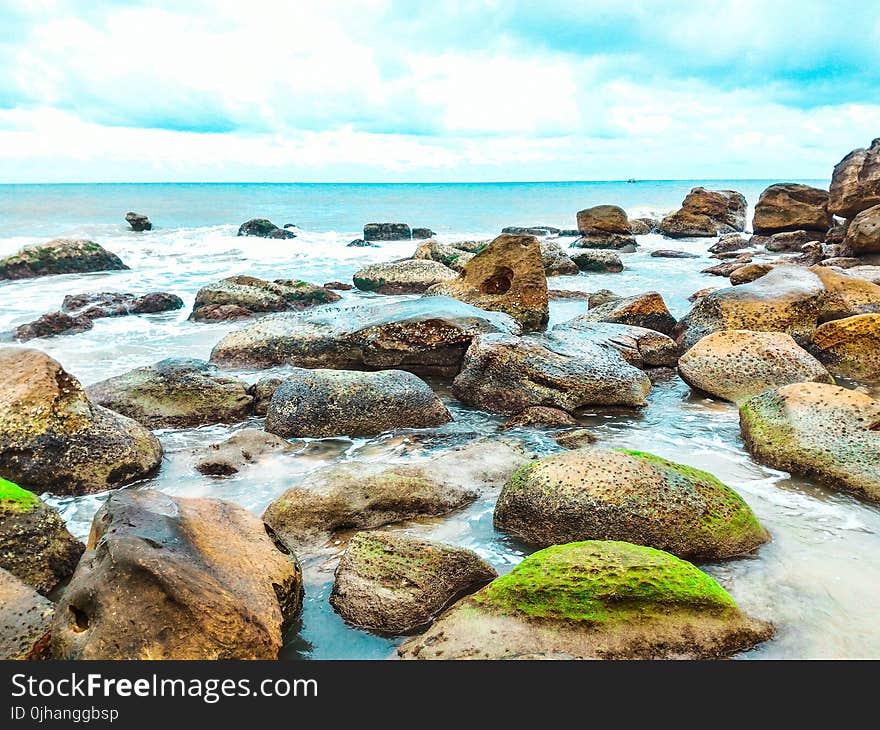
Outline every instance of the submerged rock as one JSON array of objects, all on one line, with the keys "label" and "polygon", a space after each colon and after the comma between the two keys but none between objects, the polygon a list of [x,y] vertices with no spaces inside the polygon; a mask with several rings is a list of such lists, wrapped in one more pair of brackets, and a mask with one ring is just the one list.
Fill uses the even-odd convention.
[{"label": "submerged rock", "polygon": [[392,295],[424,292],[434,285],[458,277],[457,272],[439,261],[424,259],[407,259],[401,261],[370,264],[357,271],[353,276],[354,285],[360,290]]},{"label": "submerged rock", "polygon": [[552,428],[571,426],[577,426],[578,422],[567,412],[559,409],[545,406],[531,406],[508,419],[503,426],[502,430],[527,427]]},{"label": "submerged rock", "polygon": [[620,540],[665,550],[682,558],[714,560],[748,553],[770,538],[740,496],[709,473],[643,452],[589,448],[555,454],[520,468],[507,483],[496,504],[494,515],[494,527],[540,547],[582,540]]},{"label": "submerged rock", "polygon": [[753,229],[756,234],[769,234],[785,231],[807,230],[824,234],[834,221],[828,207],[829,193],[824,190],[801,184],[789,183],[780,183],[769,186],[762,192],[756,204],[753,220]]},{"label": "submerged rock", "polygon": [[114,292],[101,292],[97,293],[86,293],[65,296],[62,305],[62,311],[92,320],[100,318],[122,316],[133,314],[147,314],[178,310],[183,307],[183,300],[178,296],[164,292],[153,292],[143,295]]},{"label": "submerged rock", "polygon": [[242,367],[268,367],[281,364],[312,368],[359,369],[402,369],[421,375],[436,375],[451,377],[458,373],[465,352],[474,336],[481,333],[500,332],[516,333],[520,328],[505,314],[488,312],[447,297],[431,297],[392,303],[372,304],[347,308],[327,307],[316,312],[297,316],[281,315],[264,318],[224,337],[212,351],[211,361],[225,366]]},{"label": "submerged rock", "polygon": [[859,380],[880,380],[880,314],[864,314],[826,322],[813,332],[807,345],[807,349],[834,374]]},{"label": "submerged rock", "polygon": [[752,245],[750,237],[740,233],[729,233],[720,236],[718,241],[707,250],[713,254],[717,254],[730,252],[748,248]]},{"label": "submerged rock", "polygon": [[237,236],[252,236],[276,239],[291,239],[296,237],[296,233],[286,228],[280,228],[268,219],[252,219],[240,225]]},{"label": "submerged rock", "polygon": [[353,289],[353,285],[341,282],[335,281],[327,282],[322,286],[326,289],[342,291],[349,291]]},{"label": "submerged rock", "polygon": [[244,275],[227,278],[202,288],[196,295],[190,319],[196,321],[213,321],[245,318],[256,314],[303,310],[315,306],[339,301],[341,297],[329,289],[298,280],[277,280],[272,282]]},{"label": "submerged rock", "polygon": [[461,372],[453,382],[453,394],[465,404],[491,412],[515,414],[531,406],[548,406],[571,412],[588,405],[644,406],[651,384],[645,374],[632,366],[613,348],[593,345],[583,349],[570,347],[562,340],[543,341],[497,334],[476,337],[466,354]]},{"label": "submerged rock", "polygon": [[44,244],[27,247],[15,254],[0,260],[0,279],[17,280],[52,275],[129,269],[118,256],[105,250],[102,246],[90,240],[78,239],[57,239]]},{"label": "submerged rock", "polygon": [[859,212],[850,222],[842,246],[843,253],[847,256],[859,257],[868,254],[880,253],[880,204]]},{"label": "submerged rock", "polygon": [[60,599],[52,628],[52,648],[54,658],[91,660],[140,659],[211,660],[234,659],[276,659],[282,644],[282,627],[298,615],[302,602],[302,573],[295,557],[275,543],[261,520],[239,506],[213,499],[182,499],[151,490],[113,492],[95,516],[86,551],[70,583]]},{"label": "submerged rock", "polygon": [[504,234],[495,239],[471,259],[457,278],[433,286],[426,293],[430,296],[443,295],[450,296],[485,310],[504,312],[518,322],[525,331],[541,330],[545,328],[549,318],[547,283],[539,242],[532,236],[520,236]]},{"label": "submerged rock", "polygon": [[51,626],[55,608],[54,604],[6,570],[0,568],[0,660],[36,660],[48,658]]},{"label": "submerged rock", "polygon": [[357,247],[355,248],[364,247],[374,247],[378,248],[380,245],[361,239],[356,239],[347,244],[347,247]]},{"label": "submerged rock", "polygon": [[412,238],[421,240],[426,239],[430,239],[437,235],[434,231],[429,228],[423,227],[414,227],[411,231]]},{"label": "submerged rock", "polygon": [[426,383],[411,373],[399,370],[386,370],[375,372],[297,368],[283,381],[269,401],[265,430],[276,435],[318,438],[341,435],[355,437],[370,436],[395,429],[436,427],[452,420],[446,408]]},{"label": "submerged rock", "polygon": [[751,647],[771,637],[773,626],[747,616],[712,578],[689,563],[652,548],[611,541],[588,541],[553,546],[530,555],[511,571],[445,612],[427,632],[404,643],[398,651],[403,659],[502,659],[551,657],[611,659],[704,658],[725,656]]},{"label": "submerged rock", "polygon": [[768,391],[745,402],[740,407],[740,425],[743,439],[750,453],[759,461],[772,467],[814,479],[824,486],[847,491],[876,502],[880,502],[880,402],[866,395],[834,385],[819,383],[798,383]]},{"label": "submerged rock", "polygon": [[502,229],[502,234],[521,235],[526,235],[538,237],[542,237],[550,235],[559,235],[560,229],[550,226],[533,226],[529,227],[515,226],[509,226]]},{"label": "submerged rock", "polygon": [[692,189],[682,202],[682,207],[674,213],[665,217],[660,223],[659,232],[671,238],[694,237],[712,237],[727,233],[743,231],[745,227],[745,218],[747,210],[747,202],[741,194],[733,190],[710,191],[702,187],[697,187]]},{"label": "submerged rock", "polygon": [[660,258],[689,259],[701,258],[699,254],[691,253],[684,251],[676,250],[658,249],[651,252],[651,257]]},{"label": "submerged rock", "polygon": [[574,255],[571,259],[578,270],[590,272],[595,272],[618,273],[623,271],[624,267],[618,254],[613,251],[605,250],[587,250]]},{"label": "submerged rock", "polygon": [[13,483],[0,478],[0,568],[7,570],[21,580],[41,593],[48,594],[61,582],[70,577],[84,549],[83,545],[69,533],[62,518],[55,509],[44,503],[33,493],[22,489]]},{"label": "submerged rock", "polygon": [[243,420],[250,413],[253,400],[244,382],[220,374],[216,367],[203,361],[189,358],[169,358],[152,365],[135,369],[89,386],[85,391],[95,403],[132,418],[150,428],[185,428],[216,423],[233,423]]},{"label": "submerged rock", "polygon": [[84,316],[72,316],[63,312],[52,312],[43,315],[34,321],[18,326],[14,333],[14,338],[21,342],[29,341],[33,339],[49,337],[64,334],[77,334],[91,329],[93,325],[92,320]]},{"label": "submerged rock", "polygon": [[364,225],[363,234],[363,239],[368,242],[379,240],[383,241],[404,240],[408,240],[412,238],[412,233],[408,224],[402,223],[369,223]]},{"label": "submerged rock", "polygon": [[342,529],[372,529],[419,517],[444,515],[468,505],[476,499],[477,491],[464,489],[441,480],[432,466],[396,465],[390,466],[374,463],[350,463],[330,466],[311,473],[298,486],[288,490],[268,506],[263,516],[266,523],[285,544],[293,546],[326,541],[333,532]]},{"label": "submerged rock", "polygon": [[569,449],[576,449],[586,447],[597,441],[598,437],[593,433],[586,429],[578,428],[558,432],[550,435],[555,442],[564,448]]},{"label": "submerged rock", "polygon": [[669,311],[661,295],[655,291],[618,299],[596,306],[591,306],[586,313],[577,318],[582,322],[602,322],[629,325],[658,331],[664,334],[670,334],[676,325],[676,321]]},{"label": "submerged rock", "polygon": [[267,412],[269,403],[275,392],[282,382],[282,379],[277,377],[268,377],[260,379],[248,388],[248,394],[253,397],[253,411],[256,416],[265,416]]},{"label": "submerged rock", "polygon": [[843,218],[851,219],[867,208],[880,204],[880,138],[873,140],[869,148],[854,150],[847,155],[835,166],[831,180],[828,207],[829,211]]},{"label": "submerged rock", "polygon": [[678,366],[680,377],[691,386],[723,400],[741,402],[772,388],[799,382],[833,382],[828,372],[819,361],[799,346],[788,334],[781,332],[757,332],[741,330],[723,330],[702,338],[679,359]]},{"label": "submerged rock", "polygon": [[129,212],[125,215],[125,219],[133,231],[140,232],[152,230],[152,224],[149,218],[145,215],[134,212]]},{"label": "submerged rock", "polygon": [[442,543],[420,539],[397,533],[373,531],[358,533],[350,542],[335,572],[335,581],[329,601],[335,610],[348,622],[356,626],[388,635],[412,634],[424,628],[452,601],[479,589],[496,577],[497,573],[488,563],[471,550]]},{"label": "submerged rock", "polygon": [[155,436],[135,421],[91,402],[79,382],[61,368],[55,360],[35,349],[0,348],[0,475],[31,491],[75,495],[91,493],[128,484],[151,474],[160,464],[163,450]]},{"label": "submerged rock", "polygon": [[243,469],[271,457],[292,450],[291,444],[282,438],[259,429],[245,429],[235,433],[228,440],[195,450],[195,469],[203,474],[217,476],[228,476],[237,473]]}]

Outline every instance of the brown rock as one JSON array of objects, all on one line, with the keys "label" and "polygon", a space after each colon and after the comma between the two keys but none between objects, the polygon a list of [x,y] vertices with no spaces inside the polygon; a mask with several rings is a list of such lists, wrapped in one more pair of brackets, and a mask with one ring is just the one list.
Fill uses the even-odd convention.
[{"label": "brown rock", "polygon": [[48,658],[51,626],[55,605],[10,573],[0,567],[0,660],[35,660]]},{"label": "brown rock", "polygon": [[245,429],[235,433],[225,441],[195,450],[195,469],[203,474],[217,476],[226,476],[234,474],[251,465],[258,463],[278,454],[291,451],[293,447],[285,439],[258,429]]},{"label": "brown rock", "polygon": [[612,205],[599,205],[579,211],[577,215],[577,228],[583,234],[607,233],[632,234],[632,229],[626,213],[622,208]]},{"label": "brown rock", "polygon": [[82,316],[72,316],[60,311],[45,314],[31,322],[18,326],[15,331],[14,335],[17,340],[23,342],[38,338],[43,338],[63,334],[77,334],[91,329],[94,325],[89,318]]},{"label": "brown rock", "polygon": [[603,322],[630,325],[658,331],[668,335],[676,325],[676,321],[670,313],[661,295],[655,291],[615,300],[592,308],[578,319],[584,321]]},{"label": "brown rock", "polygon": [[502,430],[525,427],[553,428],[572,426],[577,426],[578,422],[567,412],[556,408],[541,406],[533,406],[525,409],[512,417],[503,425]]},{"label": "brown rock", "polygon": [[853,218],[848,227],[843,243],[843,251],[845,255],[857,257],[873,253],[880,253],[880,205],[876,205],[860,212]]},{"label": "brown rock", "polygon": [[852,218],[865,209],[880,204],[880,138],[873,140],[869,149],[857,149],[852,151],[835,166],[832,177],[828,207],[831,212],[843,218]]},{"label": "brown rock", "polygon": [[807,349],[834,374],[859,380],[880,381],[880,314],[863,314],[824,323],[812,333]]},{"label": "brown rock", "polygon": [[745,198],[739,193],[731,190],[711,191],[696,186],[685,198],[680,209],[662,220],[658,230],[665,235],[673,238],[692,237],[707,237],[744,230],[747,205]]},{"label": "brown rock", "polygon": [[787,183],[770,185],[762,193],[756,205],[753,221],[753,231],[758,234],[769,234],[784,231],[808,230],[825,232],[832,224],[832,216],[827,207],[829,196],[827,191],[801,184]]}]

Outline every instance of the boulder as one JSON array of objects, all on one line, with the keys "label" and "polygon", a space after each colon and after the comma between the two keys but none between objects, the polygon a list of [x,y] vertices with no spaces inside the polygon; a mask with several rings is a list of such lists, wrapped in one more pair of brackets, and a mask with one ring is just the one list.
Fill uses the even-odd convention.
[{"label": "boulder", "polygon": [[675,367],[678,360],[678,346],[670,337],[654,330],[630,325],[592,321],[589,317],[583,315],[554,326],[552,334],[554,338],[568,342],[574,350],[585,347],[589,350],[590,346],[611,347],[618,351],[629,364],[641,369],[664,367]]},{"label": "boulder", "polygon": [[152,230],[152,224],[149,218],[145,215],[134,212],[128,212],[125,216],[125,220],[133,231],[140,232]]},{"label": "boulder", "polygon": [[730,283],[734,286],[752,282],[765,275],[778,264],[768,262],[761,263],[752,263],[741,266],[733,271],[730,275]]},{"label": "boulder", "polygon": [[747,202],[741,194],[732,190],[710,191],[702,187],[696,187],[685,197],[679,210],[665,217],[660,223],[659,230],[662,234],[672,238],[695,237],[711,237],[744,230]]},{"label": "boulder", "polygon": [[669,334],[676,325],[676,321],[670,313],[661,295],[656,292],[649,292],[611,301],[591,308],[577,319],[584,322],[603,322],[628,325],[655,330],[664,334]]},{"label": "boulder", "polygon": [[356,239],[347,244],[347,247],[363,248],[364,247],[374,247],[378,248],[380,245],[361,239]]},{"label": "boulder", "polygon": [[150,366],[138,368],[93,384],[86,389],[87,396],[97,404],[133,419],[151,429],[168,428],[185,428],[218,423],[234,423],[244,420],[251,412],[253,398],[247,391],[247,385],[241,381],[220,374],[216,367],[201,360],[186,358],[168,358]]},{"label": "boulder", "polygon": [[268,409],[268,405],[275,392],[282,382],[282,379],[277,377],[266,377],[259,380],[247,389],[248,394],[253,397],[253,411],[256,416],[266,416]]},{"label": "boulder", "polygon": [[298,280],[276,280],[272,282],[250,276],[240,275],[221,280],[200,289],[196,295],[190,319],[194,321],[211,321],[246,318],[257,314],[304,310],[318,305],[339,301],[341,297],[329,289]]},{"label": "boulder", "polygon": [[329,600],[334,609],[350,624],[386,635],[403,635],[416,633],[426,628],[443,609],[454,600],[478,590],[498,576],[494,568],[472,551],[461,547],[420,539],[397,533],[372,531],[359,533],[352,538],[335,572],[335,581]]},{"label": "boulder", "polygon": [[49,337],[63,334],[67,335],[80,333],[91,329],[93,325],[92,320],[84,316],[72,316],[63,312],[50,312],[31,322],[18,326],[14,332],[14,338],[22,343],[33,339]]},{"label": "boulder", "polygon": [[613,301],[618,301],[624,298],[608,289],[601,289],[590,294],[588,298],[588,309],[591,309]]},{"label": "boulder", "polygon": [[36,660],[48,658],[52,619],[55,609],[54,604],[26,584],[4,569],[0,568],[0,660]]},{"label": "boulder", "polygon": [[680,377],[692,387],[727,401],[741,402],[770,389],[797,382],[833,382],[824,366],[784,332],[757,332],[742,330],[723,330],[708,335],[700,340],[679,359],[678,366]]},{"label": "boulder", "polygon": [[631,253],[635,251],[638,245],[631,234],[620,234],[616,233],[594,232],[596,233],[584,234],[570,244],[570,248],[589,249],[611,249],[626,253]]},{"label": "boulder", "polygon": [[612,541],[588,541],[548,547],[527,557],[510,572],[447,610],[425,633],[404,643],[398,651],[403,659],[447,659],[582,658],[607,659],[705,658],[726,656],[752,647],[773,635],[773,626],[744,614],[716,581],[687,562],[653,548]]},{"label": "boulder", "polygon": [[695,292],[688,297],[688,301],[693,303],[711,293],[719,290],[719,287],[706,287]]},{"label": "boulder", "polygon": [[880,312],[880,286],[865,279],[846,275],[854,270],[850,269],[845,273],[827,267],[816,266],[809,268],[821,281],[825,291],[821,304],[819,323],[861,314]]},{"label": "boulder", "polygon": [[331,282],[327,282],[322,286],[326,289],[342,291],[349,291],[353,289],[353,285],[336,281]]},{"label": "boulder", "polygon": [[691,259],[701,258],[699,254],[691,253],[683,251],[677,250],[658,249],[651,252],[651,257],[660,258]]},{"label": "boulder", "polygon": [[418,260],[429,260],[438,262],[455,271],[460,272],[463,270],[464,266],[474,255],[451,246],[439,243],[434,240],[427,240],[420,244],[417,248],[412,258]]},{"label": "boulder", "polygon": [[542,241],[539,243],[542,262],[546,276],[578,275],[579,267],[565,252],[558,244],[552,241]]},{"label": "boulder", "polygon": [[854,150],[847,155],[835,166],[832,177],[828,207],[829,211],[843,218],[849,219],[866,209],[880,204],[880,138],[873,140],[869,148]]},{"label": "boulder", "polygon": [[296,368],[280,385],[270,400],[266,421],[266,430],[277,435],[318,438],[343,435],[354,437],[371,436],[396,429],[436,427],[453,420],[446,408],[426,383],[411,373],[399,370],[386,370],[375,372]]},{"label": "boulder", "polygon": [[549,319],[547,284],[539,243],[535,237],[503,234],[495,239],[468,262],[458,277],[431,287],[426,294],[430,296],[444,295],[453,297],[482,309],[506,313],[514,319],[527,331],[544,329]]},{"label": "boulder", "polygon": [[75,495],[97,492],[131,483],[150,475],[161,463],[162,449],[155,436],[135,421],[91,402],[79,382],[69,374],[53,359],[38,350],[6,347],[0,349],[0,475],[31,491]]},{"label": "boulder", "polygon": [[616,273],[623,271],[624,267],[618,254],[613,251],[605,250],[586,250],[575,255],[571,259],[579,271],[595,272]]},{"label": "boulder", "polygon": [[847,269],[862,265],[863,261],[859,258],[837,256],[824,259],[816,265],[826,267],[834,267],[840,269]]},{"label": "boulder", "polygon": [[408,240],[413,237],[409,225],[404,223],[369,223],[364,225],[363,234],[364,241],[383,241]]},{"label": "boulder", "polygon": [[544,428],[555,428],[573,426],[577,426],[578,422],[567,412],[556,408],[541,406],[531,406],[508,419],[502,427],[502,430],[533,427]]},{"label": "boulder", "polygon": [[752,254],[741,254],[735,258],[713,266],[701,270],[701,273],[705,273],[718,276],[727,277],[731,276],[736,270],[752,262]]},{"label": "boulder", "polygon": [[880,253],[880,203],[860,212],[850,222],[842,245],[844,255],[856,257],[874,253]]},{"label": "boulder", "polygon": [[823,486],[846,491],[875,502],[880,502],[880,402],[864,394],[825,383],[798,383],[768,391],[745,402],[740,407],[740,427],[746,447],[757,460],[772,467],[817,480]]},{"label": "boulder", "polygon": [[62,518],[55,509],[44,503],[34,494],[0,477],[0,568],[5,569],[27,584],[41,593],[48,594],[71,575],[84,549],[83,545],[69,533]]},{"label": "boulder", "polygon": [[81,239],[57,239],[44,244],[24,248],[16,254],[0,260],[0,280],[17,280],[52,275],[120,270],[129,269],[120,258],[93,241]]},{"label": "boulder", "polygon": [[61,596],[52,627],[52,653],[55,658],[69,660],[166,659],[185,660],[276,659],[282,646],[282,628],[296,618],[302,603],[302,573],[295,557],[277,543],[262,521],[241,507],[215,499],[185,499],[150,490],[125,490],[111,494],[94,519],[86,551],[68,587]]},{"label": "boulder", "polygon": [[576,449],[586,447],[597,441],[598,437],[589,430],[581,428],[577,428],[558,432],[551,434],[551,438],[560,446],[566,449]]},{"label": "boulder", "polygon": [[371,304],[348,308],[328,307],[312,313],[295,316],[279,315],[264,318],[224,337],[212,351],[211,361],[225,366],[255,368],[284,364],[300,367],[373,370],[380,369],[403,369],[419,374],[451,377],[458,373],[465,352],[474,336],[481,333],[500,332],[516,333],[520,329],[511,318],[501,313],[488,312],[447,297],[431,297],[392,303]]},{"label": "boulder", "polygon": [[545,342],[506,335],[494,334],[476,337],[467,351],[461,371],[453,382],[453,394],[465,404],[491,412],[515,414],[531,406],[548,406],[571,412],[588,405],[644,406],[651,383],[643,372],[633,367],[613,348],[594,345],[584,350],[567,346],[564,341],[547,338]]},{"label": "boulder", "polygon": [[521,467],[504,487],[494,510],[494,527],[538,547],[584,540],[620,540],[661,549],[686,559],[713,560],[728,558],[751,552],[770,538],[741,496],[709,473],[643,452],[589,448],[554,454]]},{"label": "boulder", "polygon": [[386,465],[375,463],[350,463],[326,467],[311,473],[297,486],[285,492],[268,506],[263,516],[264,521],[286,545],[293,547],[324,542],[336,531],[342,529],[372,529],[420,517],[434,517],[444,515],[468,505],[477,498],[477,492],[444,482],[430,466],[404,465]]},{"label": "boulder", "polygon": [[737,251],[751,246],[751,238],[741,233],[728,233],[720,236],[718,241],[707,250],[711,253],[716,254]]},{"label": "boulder", "polygon": [[356,272],[353,276],[354,285],[360,290],[374,292],[379,294],[394,295],[416,293],[423,293],[435,284],[457,278],[458,272],[438,261],[422,259],[408,259],[400,261],[369,264]]},{"label": "boulder", "polygon": [[660,221],[658,219],[650,217],[641,217],[629,219],[631,230],[634,235],[643,235],[655,232],[656,231]]},{"label": "boulder", "polygon": [[861,380],[880,381],[880,314],[862,314],[824,323],[813,332],[806,348],[835,375]]},{"label": "boulder", "polygon": [[282,438],[259,429],[245,429],[235,433],[228,440],[195,450],[193,454],[195,458],[195,469],[204,475],[227,476],[235,474],[249,466],[262,462],[272,457],[293,450],[291,444]]},{"label": "boulder", "polygon": [[775,233],[767,237],[757,236],[753,237],[752,241],[753,245],[762,244],[767,251],[789,253],[802,251],[803,246],[808,243],[818,240],[819,234],[815,231],[799,230]]},{"label": "boulder", "polygon": [[420,240],[432,238],[437,234],[429,228],[421,227],[417,227],[412,229],[411,234],[413,240],[417,239]]},{"label": "boulder", "polygon": [[583,234],[606,233],[631,234],[632,230],[627,214],[622,208],[614,205],[599,205],[579,211],[577,215],[577,229]]},{"label": "boulder", "polygon": [[286,228],[280,228],[268,219],[251,219],[240,226],[236,236],[253,236],[265,238],[280,239],[291,239],[296,237],[296,233]]},{"label": "boulder", "polygon": [[147,314],[178,310],[183,307],[183,299],[173,294],[162,292],[154,292],[143,295],[136,295],[129,293],[101,292],[99,293],[86,293],[65,296],[61,310],[66,313],[91,320],[107,317],[123,316],[131,314]]},{"label": "boulder", "polygon": [[833,220],[828,208],[829,193],[824,190],[802,184],[788,183],[780,183],[769,186],[762,192],[756,204],[753,220],[753,229],[756,234],[770,234],[785,231],[805,230],[824,233],[831,225]]}]

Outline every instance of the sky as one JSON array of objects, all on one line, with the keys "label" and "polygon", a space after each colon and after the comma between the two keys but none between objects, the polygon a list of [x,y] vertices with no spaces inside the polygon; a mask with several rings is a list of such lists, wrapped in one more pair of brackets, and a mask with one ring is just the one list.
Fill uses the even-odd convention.
[{"label": "sky", "polygon": [[203,0],[149,1],[0,0],[0,182],[298,181],[309,182],[395,182],[660,179],[827,179],[842,156],[880,135],[880,16],[866,0],[730,0],[613,2],[602,0],[438,0],[428,1],[348,0]]}]

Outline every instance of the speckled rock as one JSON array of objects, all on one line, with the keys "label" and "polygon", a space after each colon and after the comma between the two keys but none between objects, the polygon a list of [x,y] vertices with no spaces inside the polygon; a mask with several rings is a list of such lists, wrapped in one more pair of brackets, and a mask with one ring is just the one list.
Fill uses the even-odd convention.
[{"label": "speckled rock", "polygon": [[813,332],[806,348],[834,374],[854,379],[874,381],[880,380],[880,314],[864,314],[826,322]]},{"label": "speckled rock", "polygon": [[802,184],[788,183],[780,183],[769,186],[762,192],[756,204],[753,220],[753,231],[758,234],[767,234],[785,231],[809,230],[824,233],[832,223],[832,215],[827,208],[829,196],[827,191]]},{"label": "speckled rock", "polygon": [[52,629],[52,654],[57,659],[109,660],[168,659],[185,660],[276,659],[282,646],[282,629],[297,616],[302,604],[302,574],[296,558],[276,543],[262,521],[241,507],[215,499],[183,499],[152,490],[124,490],[112,494],[95,516],[86,551],[71,581],[60,598]]},{"label": "speckled rock", "polygon": [[876,502],[880,502],[880,402],[866,395],[830,384],[799,383],[768,391],[745,402],[740,407],[740,427],[746,447],[757,460],[774,468],[802,475],[828,487],[850,492]]},{"label": "speckled rock", "polygon": [[[285,280],[267,281],[255,277],[242,275],[227,278],[200,289],[196,295],[190,319],[194,321],[207,321],[227,319],[238,319],[258,314],[291,311],[301,311],[317,305],[338,302],[341,297],[329,289],[297,280]],[[227,316],[217,316],[223,312]]]},{"label": "speckled rock", "polygon": [[747,264],[736,269],[730,274],[730,283],[734,286],[749,283],[756,280],[769,272],[776,264],[768,262],[756,263]]},{"label": "speckled rock", "polygon": [[537,427],[542,428],[556,428],[570,426],[577,426],[578,422],[567,412],[559,409],[545,406],[530,406],[506,421],[502,428],[504,430],[515,428]]},{"label": "speckled rock", "polygon": [[595,434],[587,429],[579,428],[556,432],[550,436],[558,444],[564,448],[569,449],[576,449],[586,447],[594,443],[599,440]]},{"label": "speckled rock", "polygon": [[275,391],[281,383],[283,379],[276,377],[267,377],[260,379],[248,388],[248,394],[252,396],[253,400],[252,406],[254,414],[258,416],[265,416],[268,410],[268,405]]},{"label": "speckled rock", "polygon": [[613,301],[620,301],[623,297],[608,289],[601,289],[590,294],[588,298],[588,308],[591,309]]},{"label": "speckled rock", "polygon": [[61,582],[70,577],[84,549],[83,545],[69,533],[63,520],[55,509],[44,503],[33,493],[22,489],[13,483],[0,478],[0,566],[41,593],[48,594]]},{"label": "speckled rock", "polygon": [[453,394],[466,404],[492,412],[515,414],[531,406],[548,406],[571,412],[588,405],[644,406],[651,383],[643,372],[633,367],[613,348],[594,345],[585,349],[573,348],[561,340],[535,340],[502,335],[487,335],[475,338],[466,354],[461,373],[453,380]]},{"label": "speckled rock", "polygon": [[679,250],[657,249],[651,252],[651,258],[658,258],[689,259],[694,259],[701,258],[699,254]]},{"label": "speckled rock", "polygon": [[583,540],[621,540],[662,549],[684,558],[710,560],[727,558],[749,552],[768,540],[769,536],[740,496],[707,472],[666,460],[649,453],[591,448],[555,454],[524,466],[513,475],[498,499],[494,514],[494,527],[539,547]]},{"label": "speckled rock", "polygon": [[880,252],[880,203],[862,211],[850,221],[842,246],[843,255],[856,257]]},{"label": "speckled rock", "polygon": [[629,219],[631,230],[634,235],[644,235],[650,233],[655,232],[659,224],[659,219],[648,217],[641,217],[637,218]]},{"label": "speckled rock", "polygon": [[851,219],[864,210],[880,203],[880,138],[873,140],[869,148],[854,150],[847,155],[835,166],[832,177],[828,207],[831,212],[843,218]]},{"label": "speckled rock", "polygon": [[52,619],[55,611],[54,604],[6,570],[0,568],[0,660],[36,660],[48,658]]},{"label": "speckled rock", "polygon": [[163,450],[155,436],[135,421],[91,402],[79,382],[61,368],[59,363],[38,350],[8,347],[0,349],[0,475],[31,491],[76,495],[97,492],[131,483],[151,474],[160,464]]},{"label": "speckled rock", "polygon": [[718,398],[734,402],[741,402],[770,389],[797,382],[833,382],[826,368],[815,358],[799,346],[788,334],[780,332],[757,332],[741,330],[723,330],[702,338],[680,358],[678,365],[680,377],[691,386]]},{"label": "speckled rock", "polygon": [[438,262],[457,272],[461,272],[465,264],[472,258],[474,254],[440,243],[435,240],[426,240],[418,246],[411,259],[420,260],[429,260]]},{"label": "speckled rock", "polygon": [[268,219],[252,219],[240,225],[237,236],[252,236],[275,239],[291,239],[296,237],[296,233],[286,228],[280,228]]},{"label": "speckled rock", "polygon": [[675,238],[690,237],[711,237],[744,230],[747,202],[741,194],[732,190],[710,191],[700,186],[692,189],[682,202],[682,206],[678,211],[663,218],[659,226],[659,231],[664,235]]},{"label": "speckled rock", "polygon": [[335,582],[329,600],[334,609],[350,624],[386,635],[403,635],[415,633],[425,628],[452,601],[479,589],[496,577],[496,571],[473,551],[447,544],[419,539],[398,533],[372,531],[358,533],[350,542],[335,572]]},{"label": "speckled rock", "polygon": [[354,284],[359,290],[391,295],[414,293],[423,293],[435,284],[457,278],[458,274],[455,270],[435,260],[425,259],[406,259],[401,261],[369,264],[356,272],[353,276]]},{"label": "speckled rock", "polygon": [[819,323],[856,315],[880,312],[880,286],[867,280],[836,271],[828,267],[816,266],[809,268],[821,281],[825,291],[819,315]]},{"label": "speckled rock", "polygon": [[235,433],[225,441],[197,449],[193,453],[195,459],[194,468],[202,474],[217,476],[227,476],[235,474],[248,467],[273,457],[293,450],[292,445],[284,439],[259,429],[245,429]]},{"label": "speckled rock", "polygon": [[184,428],[217,423],[232,423],[244,420],[251,413],[253,398],[247,391],[248,387],[244,382],[221,374],[215,366],[200,360],[185,358],[168,358],[150,366],[138,368],[93,384],[86,389],[87,395],[97,404],[133,419],[152,429],[165,428]]},{"label": "speckled rock", "polygon": [[619,255],[613,251],[603,250],[586,250],[572,256],[572,260],[578,270],[592,272],[618,273],[623,271],[624,267]]},{"label": "speckled rock", "polygon": [[668,335],[676,325],[676,320],[670,313],[661,295],[657,292],[645,293],[619,299],[592,308],[578,318],[583,321],[602,322],[629,325],[657,331]]},{"label": "speckled rock", "polygon": [[26,247],[14,255],[0,259],[0,280],[17,280],[52,275],[129,269],[118,256],[106,250],[99,244],[89,240],[79,239],[57,239],[44,244]]},{"label": "speckled rock", "polygon": [[574,349],[580,347],[586,342],[601,346],[609,346],[617,350],[629,364],[642,369],[661,367],[674,367],[678,360],[679,349],[674,340],[655,330],[628,325],[593,321],[583,315],[557,325],[552,330],[553,337],[569,342]]},{"label": "speckled rock", "polygon": [[577,275],[579,270],[578,266],[565,252],[558,244],[552,241],[543,240],[539,242],[542,262],[546,276]]},{"label": "speckled rock", "polygon": [[266,431],[282,436],[323,438],[329,436],[345,435],[355,437],[370,436],[395,429],[436,427],[452,420],[446,408],[426,383],[413,374],[398,370],[386,370],[375,372],[296,368],[280,385],[270,400],[266,420]]},{"label": "speckled rock", "polygon": [[510,572],[447,610],[427,632],[404,643],[398,651],[403,659],[503,659],[555,657],[609,659],[699,658],[722,657],[751,647],[773,636],[773,626],[745,615],[716,581],[689,563],[653,548],[612,541],[588,541],[553,546],[530,555]]},{"label": "speckled rock", "polygon": [[459,277],[431,287],[427,293],[432,296],[441,295],[451,296],[482,309],[506,313],[515,320],[527,331],[541,330],[545,328],[549,318],[547,283],[539,242],[535,237],[503,234],[495,239],[468,262]]},{"label": "speckled rock", "polygon": [[478,492],[447,483],[431,465],[386,465],[374,463],[341,464],[327,467],[311,473],[297,486],[288,490],[269,505],[262,518],[280,539],[291,548],[326,541],[334,531],[342,529],[372,529],[419,517],[444,515],[468,505],[476,499]]},{"label": "speckled rock", "polygon": [[298,316],[280,315],[264,318],[224,337],[211,353],[211,361],[225,366],[262,368],[283,364],[312,368],[361,369],[403,369],[422,375],[454,376],[459,371],[464,354],[475,334],[496,332],[518,333],[520,327],[509,317],[500,313],[488,312],[447,297],[431,297],[421,299],[344,308],[330,307]]}]

